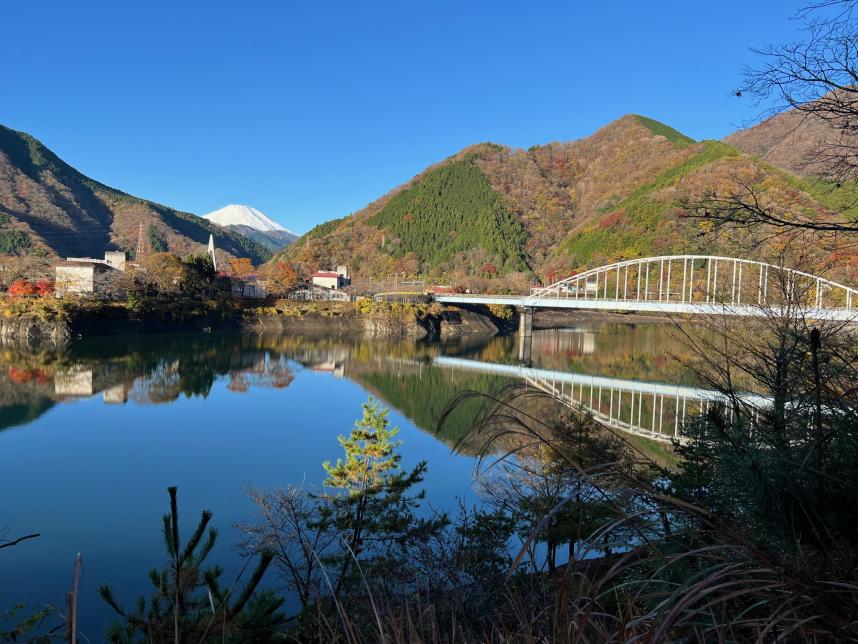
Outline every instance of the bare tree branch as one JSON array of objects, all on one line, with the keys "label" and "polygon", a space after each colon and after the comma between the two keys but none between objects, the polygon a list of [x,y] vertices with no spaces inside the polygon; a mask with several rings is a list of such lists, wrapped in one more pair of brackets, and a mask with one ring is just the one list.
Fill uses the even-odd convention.
[{"label": "bare tree branch", "polygon": [[36,538],[40,536],[40,533],[34,533],[32,534],[28,534],[13,540],[5,540],[0,543],[0,549],[14,546],[26,540]]}]

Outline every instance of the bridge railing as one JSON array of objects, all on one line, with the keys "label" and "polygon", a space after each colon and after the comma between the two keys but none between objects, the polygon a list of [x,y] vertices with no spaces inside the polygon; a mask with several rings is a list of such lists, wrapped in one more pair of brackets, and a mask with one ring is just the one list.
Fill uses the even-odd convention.
[{"label": "bridge railing", "polygon": [[589,270],[569,277],[548,286],[531,289],[531,297],[544,300],[575,299],[629,302],[647,302],[771,307],[793,304],[812,309],[837,309],[854,310],[858,304],[858,290],[810,273],[756,261],[729,257],[698,255],[676,255],[627,260]]}]

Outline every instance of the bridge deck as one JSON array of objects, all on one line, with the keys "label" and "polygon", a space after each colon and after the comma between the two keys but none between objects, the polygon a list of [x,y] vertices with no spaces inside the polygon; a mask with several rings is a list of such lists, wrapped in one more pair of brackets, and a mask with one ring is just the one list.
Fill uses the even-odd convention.
[{"label": "bridge deck", "polygon": [[755,316],[783,316],[798,313],[809,319],[851,321],[858,317],[858,290],[820,276],[797,270],[753,260],[708,255],[667,255],[620,261],[574,274],[548,286],[535,288],[527,295],[514,296],[445,294],[436,296],[438,302],[449,304],[503,304],[530,309],[543,308],[709,315]]},{"label": "bridge deck", "polygon": [[[647,312],[669,314],[723,315],[758,317],[771,313],[777,313],[778,309],[758,306],[671,302],[573,298],[563,297],[558,298],[523,296],[440,295],[435,298],[438,302],[446,304],[477,305],[506,305],[518,307],[633,312]],[[843,321],[852,321],[858,317],[858,310],[842,308],[811,308],[803,311],[804,316],[809,319]]]}]

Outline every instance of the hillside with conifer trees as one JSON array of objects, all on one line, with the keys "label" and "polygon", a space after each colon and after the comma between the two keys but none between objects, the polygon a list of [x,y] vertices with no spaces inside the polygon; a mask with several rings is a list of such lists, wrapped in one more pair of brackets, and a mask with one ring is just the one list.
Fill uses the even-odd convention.
[{"label": "hillside with conifer trees", "polygon": [[[824,216],[831,212],[855,209],[849,198],[856,188],[798,175],[721,141],[697,141],[658,121],[639,115],[626,115],[583,139],[535,146],[525,150],[487,143],[471,146],[429,168],[356,213],[318,225],[283,252],[283,257],[309,269],[347,263],[358,280],[401,273],[452,283],[501,277],[522,288],[532,279],[546,280],[612,261],[663,254],[703,253],[767,259],[782,251],[784,242],[764,229],[733,231],[715,228],[713,223],[682,209],[683,197],[733,189],[738,178],[763,189],[769,199]],[[826,267],[836,262],[836,278],[858,282],[858,261],[810,237],[790,243],[806,248],[804,260]]]},{"label": "hillside with conifer trees", "polygon": [[130,195],[89,178],[65,162],[40,142],[28,134],[0,126],[0,253],[9,255],[70,256],[100,256],[109,248],[133,251],[136,247],[142,225],[145,250],[168,250],[183,256],[203,249],[210,235],[214,235],[217,247],[230,255],[250,258],[259,263],[271,257],[269,250],[255,242],[194,215]]}]

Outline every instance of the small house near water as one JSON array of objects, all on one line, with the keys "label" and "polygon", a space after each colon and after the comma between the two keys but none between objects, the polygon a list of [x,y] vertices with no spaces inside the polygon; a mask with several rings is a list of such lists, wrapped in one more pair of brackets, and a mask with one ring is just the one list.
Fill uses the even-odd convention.
[{"label": "small house near water", "polygon": [[95,294],[107,292],[114,286],[117,279],[125,271],[127,262],[127,254],[123,251],[105,251],[104,259],[84,257],[71,257],[55,266],[55,293],[59,296],[66,294]]},{"label": "small house near water", "polygon": [[311,279],[312,285],[328,289],[338,290],[350,284],[347,267],[345,266],[338,266],[336,271],[318,271],[312,274]]}]

